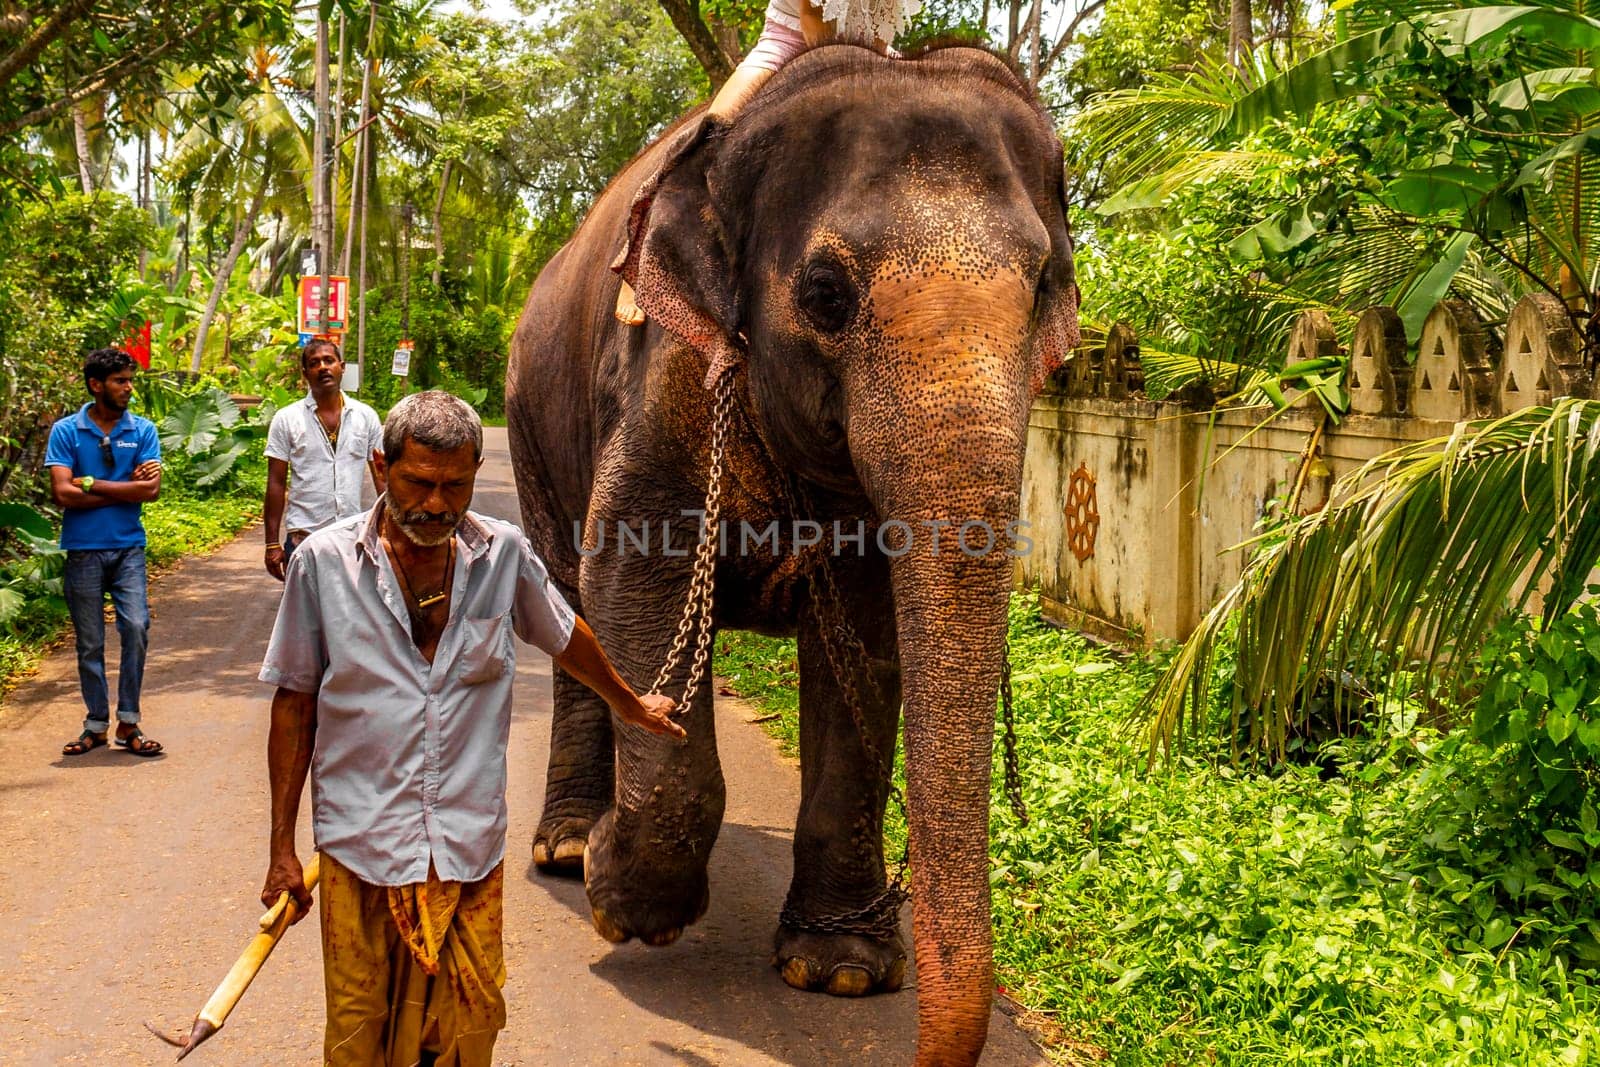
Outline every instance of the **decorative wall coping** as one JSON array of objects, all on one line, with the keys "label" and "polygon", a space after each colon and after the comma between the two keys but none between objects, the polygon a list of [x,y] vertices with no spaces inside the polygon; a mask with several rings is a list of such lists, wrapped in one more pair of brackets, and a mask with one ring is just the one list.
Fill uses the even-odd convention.
[{"label": "decorative wall coping", "polygon": [[[1484,323],[1466,302],[1450,300],[1437,304],[1424,321],[1413,359],[1401,319],[1392,307],[1371,307],[1361,314],[1346,345],[1328,314],[1315,309],[1301,314],[1290,335],[1286,364],[1350,353],[1345,382],[1353,414],[1386,417],[1414,417],[1446,422],[1492,417],[1548,402],[1559,396],[1600,397],[1600,385],[1584,364],[1581,341],[1561,300],[1541,292],[1521,298],[1504,324]],[[1052,380],[1051,390],[1075,398],[1142,399],[1144,378],[1137,333],[1120,322],[1109,329],[1103,344],[1081,348]],[[1167,398],[1182,403],[1184,395]]]}]

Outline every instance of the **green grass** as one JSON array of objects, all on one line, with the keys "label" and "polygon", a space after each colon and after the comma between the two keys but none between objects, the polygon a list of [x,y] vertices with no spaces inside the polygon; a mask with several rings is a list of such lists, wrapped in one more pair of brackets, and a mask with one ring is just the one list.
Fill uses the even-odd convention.
[{"label": "green grass", "polygon": [[185,557],[209,553],[232,539],[238,531],[259,518],[262,498],[229,495],[206,498],[162,500],[146,507],[144,519],[148,538],[147,560],[154,568],[163,568]]},{"label": "green grass", "polygon": [[792,758],[798,758],[799,747],[798,726],[799,695],[798,690],[799,675],[795,640],[791,638],[770,638],[744,631],[722,631],[717,638],[715,672],[739,695],[755,702],[765,715],[777,715],[761,724],[778,742],[782,753]]},{"label": "green grass", "polygon": [[[226,490],[200,495],[183,484],[181,462],[170,463],[160,499],[144,507],[142,514],[147,536],[146,558],[151,571],[157,573],[184,558],[208,553],[232,540],[239,531],[259,517],[265,489],[265,461],[257,455],[244,462]],[[0,699],[38,666],[43,657],[65,637],[69,623],[64,603],[56,598],[41,598],[27,606],[22,615],[0,631]]]},{"label": "green grass", "polygon": [[[997,973],[1001,987],[1029,1009],[1062,1062],[1127,1064],[1550,1065],[1600,1062],[1600,997],[1581,961],[1596,931],[1595,880],[1580,863],[1554,875],[1503,844],[1500,758],[1481,745],[1420,730],[1403,717],[1361,742],[1344,742],[1329,752],[1332,767],[1233,768],[1213,749],[1147,770],[1142,742],[1126,725],[1129,712],[1163,665],[1162,655],[1123,658],[1041,622],[1029,597],[1014,598],[1011,636],[1024,790],[1032,820],[1020,827],[1003,800],[997,759],[990,833]],[[794,734],[793,644],[724,633],[718,667],[735,690],[781,716],[782,735]],[[891,817],[887,851],[897,856],[900,829]]]}]

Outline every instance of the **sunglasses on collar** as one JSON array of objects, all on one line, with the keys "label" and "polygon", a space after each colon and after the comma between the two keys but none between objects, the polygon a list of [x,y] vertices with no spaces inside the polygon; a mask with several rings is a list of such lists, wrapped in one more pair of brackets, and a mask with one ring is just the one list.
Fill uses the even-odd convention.
[{"label": "sunglasses on collar", "polygon": [[113,447],[110,435],[102,435],[99,446],[102,457],[109,472],[114,469],[115,464]]}]

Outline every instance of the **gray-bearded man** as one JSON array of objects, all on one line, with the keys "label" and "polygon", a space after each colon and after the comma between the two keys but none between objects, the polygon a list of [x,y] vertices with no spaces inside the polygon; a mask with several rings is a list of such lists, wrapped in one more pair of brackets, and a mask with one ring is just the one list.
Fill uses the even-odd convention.
[{"label": "gray-bearded man", "polygon": [[682,737],[669,697],[636,695],[616,673],[590,630],[549,583],[545,568],[516,526],[468,511],[482,454],[482,426],[471,406],[433,390],[405,398],[393,408],[384,427],[382,468],[388,492],[370,512],[311,534],[289,560],[284,594],[260,678],[276,686],[268,750],[271,802],[270,865],[261,899],[271,905],[284,890],[309,906],[294,841],[299,799],[310,772],[316,845],[322,856],[321,915],[327,1010],[324,1063],[342,1065],[441,1063],[489,1067],[496,1035],[505,1026],[502,886],[506,822],[506,760],[514,668],[513,634],[549,653],[562,668],[595,690],[621,718],[665,735]]}]

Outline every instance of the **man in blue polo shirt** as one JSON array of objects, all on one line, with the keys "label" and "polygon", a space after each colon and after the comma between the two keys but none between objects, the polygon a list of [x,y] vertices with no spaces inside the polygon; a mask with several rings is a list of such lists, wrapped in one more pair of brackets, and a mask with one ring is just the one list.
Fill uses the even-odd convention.
[{"label": "man in blue polo shirt", "polygon": [[87,712],[82,734],[63,748],[63,755],[79,755],[106,744],[109,731],[109,696],[104,660],[104,595],[111,593],[121,647],[115,744],[136,756],[155,756],[163,746],[141,734],[139,706],[149,627],[142,504],[159,497],[161,473],[159,439],[153,422],[129,412],[136,363],[126,352],[102,348],[87,355],[83,376],[92,401],[53,424],[44,461],[50,473],[54,500],[64,511],[60,545],[66,552],[65,591],[75,631],[80,684]]}]

